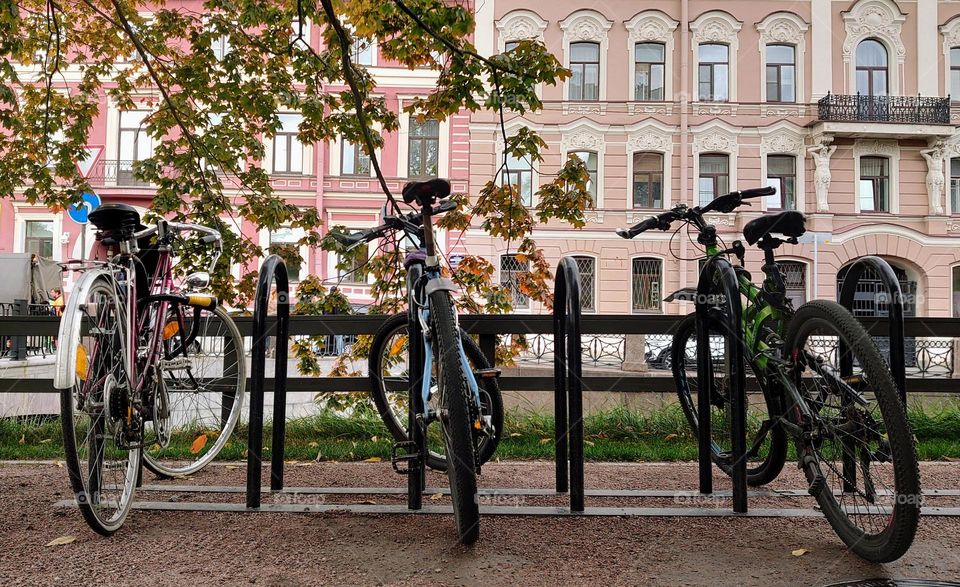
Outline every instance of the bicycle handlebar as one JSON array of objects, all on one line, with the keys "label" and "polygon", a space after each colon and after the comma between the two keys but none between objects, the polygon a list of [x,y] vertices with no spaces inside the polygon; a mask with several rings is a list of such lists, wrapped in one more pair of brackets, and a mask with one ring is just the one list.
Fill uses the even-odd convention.
[{"label": "bicycle handlebar", "polygon": [[616,231],[619,236],[626,239],[631,239],[648,230],[655,228],[665,231],[669,229],[672,222],[683,219],[701,218],[704,213],[715,212],[727,213],[731,212],[743,204],[744,199],[774,195],[777,189],[771,187],[761,187],[730,193],[720,196],[702,207],[688,208],[684,203],[671,210],[644,220],[628,229],[620,229]]},{"label": "bicycle handlebar", "polygon": [[200,241],[204,244],[216,244],[216,250],[212,256],[208,271],[211,274],[214,270],[217,262],[222,253],[223,248],[222,237],[221,233],[215,229],[201,225],[175,222],[171,221],[160,220],[158,224],[135,233],[134,236],[137,241],[145,237],[153,236],[159,232],[161,222],[166,226],[165,230],[170,230],[176,232],[195,232],[201,234]]},{"label": "bicycle handlebar", "polygon": [[[384,223],[369,230],[352,234],[336,233],[331,233],[332,238],[351,249],[363,242],[368,242],[384,235],[387,231],[402,229],[409,226],[420,226],[423,222],[423,212],[412,212],[406,215],[392,216],[385,216]],[[431,208],[431,216],[451,211],[457,208],[456,202],[445,200],[435,207]]]}]

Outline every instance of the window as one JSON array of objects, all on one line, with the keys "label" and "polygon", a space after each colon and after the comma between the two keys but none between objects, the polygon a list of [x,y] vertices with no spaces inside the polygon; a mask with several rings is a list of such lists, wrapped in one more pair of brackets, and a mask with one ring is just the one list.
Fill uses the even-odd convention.
[{"label": "window", "polygon": [[705,154],[699,156],[699,175],[698,182],[699,204],[704,205],[716,198],[729,192],[729,156],[725,154]]},{"label": "window", "polygon": [[572,74],[569,84],[569,92],[568,99],[572,101],[590,101],[599,99],[600,77],[600,44],[592,42],[576,42],[570,44],[570,67]]},{"label": "window", "polygon": [[766,46],[766,96],[768,102],[796,102],[796,90],[795,49],[792,45],[772,44]]},{"label": "window", "polygon": [[222,61],[231,50],[231,45],[229,35],[222,35],[213,40],[212,47],[213,53],[218,61]]},{"label": "window", "polygon": [[364,152],[361,146],[352,143],[344,139],[342,142],[341,167],[341,175],[356,175],[369,177],[371,164],[369,156]]},{"label": "window", "polygon": [[375,49],[373,44],[370,40],[355,37],[352,44],[351,55],[353,63],[366,66],[372,66],[374,61],[374,53]]},{"label": "window", "polygon": [[951,158],[950,163],[950,196],[951,212],[954,214],[960,214],[960,158]]},{"label": "window", "polygon": [[439,122],[435,120],[426,120],[419,122],[411,116],[409,134],[408,177],[434,177],[438,175],[439,163]]},{"label": "window", "polygon": [[796,210],[796,157],[788,155],[768,155],[767,160],[767,185],[775,188],[778,193],[767,197],[767,210]]},{"label": "window", "polygon": [[506,168],[503,176],[505,184],[517,187],[522,204],[528,207],[533,205],[533,174],[532,165],[528,158],[518,159],[512,155],[508,154],[506,158]]},{"label": "window", "polygon": [[581,308],[583,311],[592,312],[596,311],[595,295],[596,275],[596,261],[593,257],[579,256],[574,256],[574,259],[577,264],[580,278],[580,284]]},{"label": "window", "polygon": [[[863,272],[856,288],[852,312],[856,317],[887,317],[889,311],[887,306],[890,296],[884,283],[876,272],[868,266]],[[899,283],[903,296],[904,316],[909,317],[916,316],[917,281],[909,277],[906,271],[895,263],[888,260]],[[850,264],[841,268],[837,274],[837,297],[839,298]]]},{"label": "window", "polygon": [[960,317],[960,266],[956,266],[952,268],[952,299],[953,317]]},{"label": "window", "polygon": [[587,169],[589,175],[589,179],[587,183],[587,190],[591,196],[591,206],[596,208],[598,199],[598,156],[596,152],[582,151],[579,151],[570,153],[583,161]]},{"label": "window", "polygon": [[792,301],[794,308],[797,308],[807,301],[806,288],[806,264],[798,261],[781,261],[777,263],[783,276],[786,287],[786,297]]},{"label": "window", "polygon": [[299,241],[302,235],[302,230],[296,229],[289,227],[282,227],[270,233],[268,252],[279,256],[285,261],[287,268],[290,282],[299,282],[300,273],[304,260],[301,256]]},{"label": "window", "polygon": [[950,50],[950,93],[953,102],[960,101],[960,47],[952,47]]},{"label": "window", "polygon": [[856,86],[858,94],[862,96],[886,96],[888,92],[888,60],[887,51],[883,44],[874,39],[867,39],[859,43],[856,52]]},{"label": "window", "polygon": [[859,198],[861,211],[868,212],[889,212],[889,160],[884,157],[865,156],[860,158]]},{"label": "window", "polygon": [[529,308],[529,297],[521,291],[519,283],[521,276],[529,271],[529,261],[519,261],[516,255],[502,255],[500,259],[500,285],[510,291],[514,309],[522,309]]},{"label": "window", "polygon": [[303,166],[303,146],[298,138],[298,127],[302,117],[297,114],[279,114],[281,125],[273,140],[273,173],[302,174]]},{"label": "window", "polygon": [[133,163],[149,158],[153,152],[152,140],[146,130],[146,119],[151,112],[140,110],[120,111],[119,116],[117,178],[117,185],[128,186],[146,185],[133,176]]},{"label": "window", "polygon": [[632,308],[634,312],[661,311],[662,286],[662,260],[653,258],[635,258],[632,262]]},{"label": "window", "polygon": [[32,221],[25,221],[24,252],[39,255],[37,256],[49,258],[53,256],[53,247],[54,225],[52,221]]},{"label": "window", "polygon": [[699,67],[698,75],[699,89],[699,100],[704,101],[717,101],[721,102],[729,100],[729,46],[721,44],[701,44],[698,49]]},{"label": "window", "polygon": [[635,48],[635,100],[642,101],[659,101],[664,100],[665,45],[658,43],[636,43]]},{"label": "window", "polygon": [[[369,243],[359,244],[352,252],[349,259],[339,258],[337,263],[338,267],[338,277],[341,282],[347,284],[362,285],[366,285],[368,272],[367,267],[369,260]],[[363,231],[360,229],[349,229],[345,232],[352,234]]]},{"label": "window", "polygon": [[504,47],[504,53],[509,52],[516,48],[519,44],[519,41],[515,40],[511,40],[513,41],[506,41]]},{"label": "window", "polygon": [[663,155],[659,153],[639,152],[633,154],[633,208],[662,208],[663,204],[662,194],[663,180]]}]

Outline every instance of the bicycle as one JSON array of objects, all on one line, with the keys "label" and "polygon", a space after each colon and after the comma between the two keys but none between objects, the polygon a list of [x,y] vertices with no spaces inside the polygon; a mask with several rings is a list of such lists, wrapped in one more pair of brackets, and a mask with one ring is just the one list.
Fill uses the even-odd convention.
[{"label": "bicycle", "polygon": [[[450,193],[450,184],[445,180],[433,179],[428,181],[408,183],[403,190],[404,203],[420,206],[420,212],[394,216],[384,215],[383,224],[367,231],[348,235],[336,233],[333,237],[349,248],[401,231],[419,246],[405,257],[408,309],[407,315],[388,320],[375,337],[370,370],[371,392],[379,411],[396,439],[391,460],[396,472],[408,475],[408,490],[415,496],[425,488],[427,466],[447,470],[459,542],[472,545],[478,538],[480,527],[477,479],[482,463],[492,455],[499,441],[503,418],[502,398],[495,380],[500,371],[490,368],[472,340],[460,330],[451,295],[458,290],[451,280],[442,276],[432,223],[432,216],[456,209],[456,204],[445,199]],[[395,408],[391,408],[389,395],[400,390],[400,385],[409,385],[408,421],[405,428]],[[444,455],[427,450],[427,426],[439,421],[443,440]],[[390,368],[401,361],[394,360],[405,351],[407,361],[394,373]]]},{"label": "bicycle", "polygon": [[[723,195],[701,207],[679,206],[617,233],[627,239],[651,229],[669,230],[677,220],[694,227],[707,256],[696,289],[685,288],[666,298],[698,301],[698,312],[683,319],[674,338],[671,360],[681,406],[695,434],[701,417],[695,395],[700,390],[710,390],[711,428],[717,430],[709,457],[729,475],[735,464],[731,459],[736,438],[725,438],[738,414],[732,408],[730,382],[744,376],[738,358],[742,355],[762,393],[769,418],[760,425],[744,455],[753,461],[747,472],[750,484],[763,484],[777,477],[786,459],[788,436],[793,442],[798,460],[814,497],[838,536],[859,556],[873,562],[889,562],[902,556],[914,540],[920,513],[920,480],[913,435],[890,371],[871,337],[849,311],[832,301],[814,300],[794,310],[773,252],[784,243],[796,244],[805,230],[803,214],[792,210],[758,217],[744,225],[744,240],[764,251],[763,282],[757,287],[744,267],[745,248],[739,240],[723,250],[715,228],[703,218],[707,212],[731,213],[749,199],[773,194],[773,188],[760,188]],[[703,357],[695,351],[702,373],[713,373],[711,380],[702,386],[688,359],[691,345],[697,350],[698,327],[713,348]],[[730,254],[739,260],[737,268],[728,261]]]},{"label": "bicycle", "polygon": [[109,535],[122,527],[141,477],[141,465],[162,477],[180,477],[199,471],[222,451],[239,419],[243,406],[246,376],[243,339],[232,319],[214,296],[202,291],[209,287],[209,272],[196,272],[185,277],[183,290],[174,286],[173,261],[180,233],[199,233],[201,243],[217,246],[210,263],[211,271],[220,255],[221,237],[215,229],[161,220],[151,228],[142,227],[138,212],[126,204],[105,204],[89,214],[89,221],[98,229],[97,240],[113,256],[107,261],[65,263],[65,269],[81,272],[61,319],[54,385],[61,390],[61,419],[69,477],[79,507],[88,524],[100,534]]}]

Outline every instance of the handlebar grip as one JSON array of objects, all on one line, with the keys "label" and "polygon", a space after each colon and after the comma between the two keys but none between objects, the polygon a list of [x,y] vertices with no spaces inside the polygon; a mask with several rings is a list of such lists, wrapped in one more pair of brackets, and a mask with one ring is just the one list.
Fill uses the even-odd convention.
[{"label": "handlebar grip", "polygon": [[740,193],[741,198],[751,198],[758,197],[776,195],[776,187],[768,186],[764,187],[742,190]]},{"label": "handlebar grip", "polygon": [[440,203],[440,205],[432,209],[432,214],[439,214],[455,210],[457,209],[458,205],[457,203],[451,200],[445,200]]},{"label": "handlebar grip", "polygon": [[643,232],[660,226],[660,220],[656,217],[651,217],[643,221],[628,229],[618,229],[617,232],[618,236],[625,239],[631,239]]},{"label": "handlebar grip", "polygon": [[216,242],[220,240],[220,236],[209,234],[204,236],[200,239],[202,243],[207,244],[211,244]]}]

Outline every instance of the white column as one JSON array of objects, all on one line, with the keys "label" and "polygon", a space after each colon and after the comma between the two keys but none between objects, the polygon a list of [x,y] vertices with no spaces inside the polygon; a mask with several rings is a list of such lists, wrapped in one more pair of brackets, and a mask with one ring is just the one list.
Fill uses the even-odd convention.
[{"label": "white column", "polygon": [[834,58],[833,51],[831,0],[811,0],[812,61],[811,90],[812,101],[816,101],[832,90],[832,74]]},{"label": "white column", "polygon": [[939,87],[938,44],[940,37],[938,30],[938,0],[917,0],[917,77],[918,83],[917,92],[923,96],[936,96],[940,95]]},{"label": "white column", "polygon": [[494,0],[487,0],[477,5],[475,19],[475,44],[478,53],[482,56],[491,56],[497,53],[494,41],[494,10],[495,4]]}]

